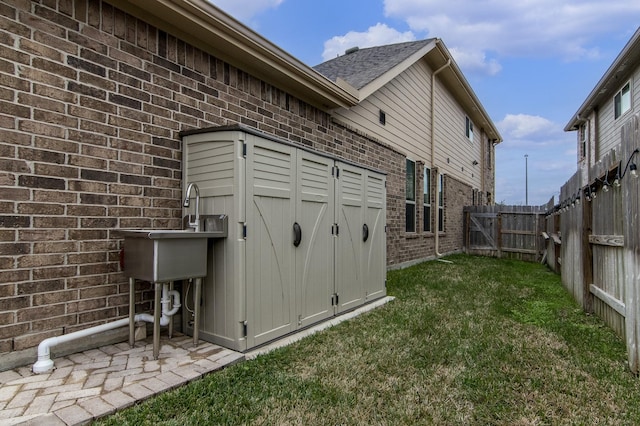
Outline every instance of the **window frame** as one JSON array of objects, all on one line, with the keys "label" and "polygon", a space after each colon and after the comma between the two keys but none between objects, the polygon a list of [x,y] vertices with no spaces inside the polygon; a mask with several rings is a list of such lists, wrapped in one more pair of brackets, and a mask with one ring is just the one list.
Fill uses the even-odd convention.
[{"label": "window frame", "polygon": [[439,173],[438,178],[438,203],[437,201],[438,207],[438,232],[444,232],[444,175]]},{"label": "window frame", "polygon": [[431,219],[432,221],[431,212],[431,169],[427,167],[424,167],[423,176],[423,232],[432,232]]},{"label": "window frame", "polygon": [[[405,184],[406,182],[405,201],[405,232],[410,233],[416,233],[416,179],[416,162],[406,157],[406,177]],[[411,186],[410,184],[409,165],[412,164],[413,173]],[[410,197],[412,194],[412,200]]]},{"label": "window frame", "polygon": [[579,127],[578,132],[579,138],[579,160],[583,160],[586,158],[587,136],[588,129],[587,128],[587,123],[582,123]]},{"label": "window frame", "polygon": [[[632,109],[632,100],[631,81],[627,81],[621,88],[614,96],[613,100],[614,108],[614,119],[616,120],[623,116]],[[625,98],[628,98],[628,102],[624,103]],[[622,109],[626,106],[626,109]]]},{"label": "window frame", "polygon": [[473,135],[474,137],[473,130],[473,123],[469,116],[465,116],[465,134],[467,138],[470,142],[474,141]]}]

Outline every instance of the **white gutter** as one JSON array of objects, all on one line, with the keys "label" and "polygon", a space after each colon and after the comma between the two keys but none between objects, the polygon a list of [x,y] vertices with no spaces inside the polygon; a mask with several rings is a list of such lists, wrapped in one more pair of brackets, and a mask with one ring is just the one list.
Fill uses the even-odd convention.
[{"label": "white gutter", "polygon": [[[432,73],[431,84],[431,131],[430,129],[431,137],[431,159],[432,167],[436,172],[436,189],[439,181],[439,169],[436,165],[435,158],[435,148],[436,144],[435,139],[435,83],[437,74],[438,74],[451,65],[451,59],[448,59],[444,65]],[[436,192],[436,213],[433,217],[434,228],[434,246],[435,256],[438,258],[443,256],[439,251],[439,230],[438,226],[439,208],[439,197]],[[437,43],[440,41],[438,38]]]}]

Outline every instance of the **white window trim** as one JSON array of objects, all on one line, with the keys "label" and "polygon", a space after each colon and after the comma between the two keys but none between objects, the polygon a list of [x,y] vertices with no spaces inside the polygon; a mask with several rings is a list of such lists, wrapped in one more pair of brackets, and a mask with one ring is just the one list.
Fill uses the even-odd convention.
[{"label": "white window trim", "polygon": [[[431,190],[431,169],[427,167],[424,167],[423,176],[423,232],[432,232],[432,217],[433,213],[431,209],[431,199],[430,199],[432,191]],[[424,214],[426,207],[429,207],[429,215]]]},{"label": "white window trim", "polygon": [[[616,93],[613,98],[614,112],[614,119],[617,120],[625,115],[628,111],[632,110],[632,102],[633,104],[632,95],[632,88],[631,81],[627,81]],[[623,110],[622,111],[623,91],[627,88],[626,94],[628,95],[628,104],[627,109]],[[616,106],[618,97],[620,97],[620,112],[618,115]]]},{"label": "white window trim", "polygon": [[[437,225],[438,229],[438,232],[444,232],[444,175],[439,173],[438,178],[438,194],[437,198],[438,216],[438,221]],[[442,228],[440,227],[440,223],[442,223]],[[442,221],[440,221],[440,217],[442,217]]]},{"label": "white window trim", "polygon": [[413,205],[413,231],[407,231],[407,225],[405,217],[405,231],[409,233],[415,233],[416,231],[417,218],[416,205],[416,196],[417,192],[416,183],[417,179],[416,178],[416,166],[417,162],[406,157],[406,163],[410,162],[413,163],[413,170],[414,174],[413,179],[413,200],[408,199],[405,190],[405,210],[407,205]]}]

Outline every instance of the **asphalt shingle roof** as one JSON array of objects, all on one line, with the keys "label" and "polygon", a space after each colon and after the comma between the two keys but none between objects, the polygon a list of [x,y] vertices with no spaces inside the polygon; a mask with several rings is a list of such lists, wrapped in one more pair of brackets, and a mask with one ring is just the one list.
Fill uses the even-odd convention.
[{"label": "asphalt shingle roof", "polygon": [[426,39],[424,40],[400,43],[375,47],[359,49],[351,53],[348,53],[315,66],[314,69],[325,76],[330,80],[335,82],[338,77],[343,79],[356,89],[361,89],[374,80],[392,68],[405,60],[413,54],[434,40],[432,39]]}]

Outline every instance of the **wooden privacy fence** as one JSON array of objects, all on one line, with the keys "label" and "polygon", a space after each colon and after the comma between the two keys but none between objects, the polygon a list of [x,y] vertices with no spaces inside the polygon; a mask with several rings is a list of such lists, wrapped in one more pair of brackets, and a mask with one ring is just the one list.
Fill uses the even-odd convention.
[{"label": "wooden privacy fence", "polygon": [[528,261],[540,261],[543,255],[544,247],[544,241],[542,235],[544,228],[545,207],[529,206],[510,206],[496,205],[494,206],[470,206],[464,208],[464,248],[466,253],[487,256],[515,258]]},{"label": "wooden privacy fence", "polygon": [[561,188],[559,204],[553,205],[553,198],[547,207],[544,234],[547,238],[545,248],[547,265],[561,273],[563,284],[585,311],[594,313],[600,317],[626,341],[630,369],[637,373],[639,369],[640,350],[639,345],[640,326],[639,322],[640,272],[640,179],[631,178],[634,165],[640,161],[640,145],[639,116],[635,115],[622,128],[620,144],[588,171],[579,171]]}]

